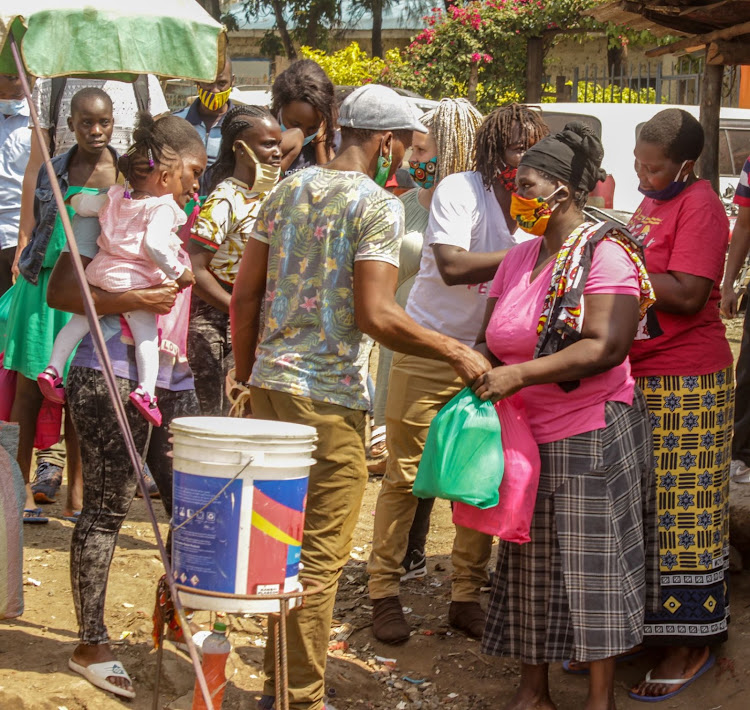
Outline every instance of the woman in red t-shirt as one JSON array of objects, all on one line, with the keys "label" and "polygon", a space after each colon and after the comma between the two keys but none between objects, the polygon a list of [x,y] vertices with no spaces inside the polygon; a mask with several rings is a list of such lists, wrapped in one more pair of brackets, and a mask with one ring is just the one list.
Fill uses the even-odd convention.
[{"label": "woman in red t-shirt", "polygon": [[665,647],[656,668],[630,692],[632,697],[651,701],[678,693],[714,663],[709,647],[727,638],[728,490],[733,403],[733,359],[719,314],[720,286],[728,240],[728,222],[722,203],[706,180],[699,180],[693,171],[705,140],[699,121],[682,109],[668,109],[656,115],[642,127],[635,149],[635,168],[644,197],[628,227],[644,248],[646,265],[656,296],[655,308],[663,334],[653,339],[634,342],[630,355],[633,372],[647,399],[652,424],[656,463],[662,604],[659,614],[647,615],[644,640],[649,645]]}]

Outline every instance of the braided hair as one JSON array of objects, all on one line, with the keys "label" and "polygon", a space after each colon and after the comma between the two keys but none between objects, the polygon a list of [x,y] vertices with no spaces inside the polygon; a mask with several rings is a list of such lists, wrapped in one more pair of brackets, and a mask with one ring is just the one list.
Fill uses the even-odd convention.
[{"label": "braided hair", "polygon": [[293,62],[287,69],[277,76],[272,86],[272,100],[271,109],[273,116],[278,118],[282,108],[291,102],[298,101],[309,104],[321,114],[325,123],[325,147],[327,152],[331,152],[333,148],[334,133],[336,125],[335,115],[336,107],[336,99],[334,87],[324,70],[313,60],[306,59]]},{"label": "braided hair", "polygon": [[254,127],[257,120],[273,119],[267,107],[237,105],[228,111],[222,123],[221,130],[221,142],[218,155],[206,178],[206,187],[208,193],[212,192],[220,182],[233,174],[235,167],[235,154],[233,150],[234,143],[242,132],[249,128]]},{"label": "braided hair", "polygon": [[150,174],[159,169],[174,170],[181,162],[179,152],[183,146],[182,126],[163,119],[157,121],[147,112],[140,112],[133,135],[133,142],[127,153],[120,158],[118,166],[128,183],[137,189]]},{"label": "braided hair", "polygon": [[505,166],[504,155],[507,148],[512,144],[514,127],[518,125],[524,149],[528,148],[549,134],[549,130],[539,110],[521,104],[513,103],[494,110],[486,117],[477,134],[476,143],[476,169],[482,176],[483,183],[488,190],[495,184],[497,171]]},{"label": "braided hair", "polygon": [[422,117],[421,122],[429,129],[437,147],[437,175],[439,180],[454,173],[468,171],[473,168],[475,160],[475,144],[477,132],[483,121],[483,116],[468,100],[461,98],[455,99],[443,98],[437,107]]}]

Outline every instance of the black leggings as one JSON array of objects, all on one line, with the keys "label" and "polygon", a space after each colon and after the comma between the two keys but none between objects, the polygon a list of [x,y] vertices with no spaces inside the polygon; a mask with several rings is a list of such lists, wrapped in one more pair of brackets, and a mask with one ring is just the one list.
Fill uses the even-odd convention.
[{"label": "black leggings", "polygon": [[[71,583],[81,643],[92,645],[107,643],[109,639],[104,620],[105,599],[109,569],[121,526],[127,514],[136,490],[136,478],[102,373],[91,368],[71,367],[66,390],[73,420],[80,439],[83,474],[83,507],[72,536],[71,551]],[[153,430],[146,460],[160,493],[165,510],[171,517],[172,499],[172,460],[167,454],[171,451],[168,426],[174,417],[196,415],[199,410],[194,390],[173,391],[156,388],[164,425]],[[136,384],[124,378],[117,378],[120,397],[124,403],[136,445],[141,453],[146,443],[148,424],[127,399]]]}]

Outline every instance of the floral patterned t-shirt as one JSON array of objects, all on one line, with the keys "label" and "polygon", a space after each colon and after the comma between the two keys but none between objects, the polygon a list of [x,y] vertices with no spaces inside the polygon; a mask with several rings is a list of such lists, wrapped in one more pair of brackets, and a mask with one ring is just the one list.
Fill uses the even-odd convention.
[{"label": "floral patterned t-shirt", "polygon": [[260,209],[251,237],[269,244],[269,252],[264,326],[251,379],[252,386],[286,392],[359,410],[368,410],[369,402],[366,385],[356,363],[365,338],[355,323],[353,285],[354,265],[357,260],[379,260],[398,266],[398,256],[404,229],[403,204],[362,173],[340,171],[314,166],[295,173],[277,186]]},{"label": "floral patterned t-shirt", "polygon": [[248,237],[254,226],[256,215],[265,196],[263,193],[252,192],[247,185],[233,177],[229,177],[218,184],[207,198],[193,227],[190,241],[214,253],[208,268],[218,280],[230,287],[234,284]]}]

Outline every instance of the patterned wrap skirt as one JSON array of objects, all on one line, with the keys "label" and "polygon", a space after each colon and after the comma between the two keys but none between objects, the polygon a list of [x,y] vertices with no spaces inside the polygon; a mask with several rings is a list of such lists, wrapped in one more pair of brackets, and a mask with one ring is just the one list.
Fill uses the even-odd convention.
[{"label": "patterned wrap skirt", "polygon": [[540,486],[531,527],[531,542],[521,545],[501,541],[482,648],[485,654],[515,657],[528,664],[558,662],[571,658],[581,661],[601,660],[628,650],[642,641],[645,608],[655,608],[658,601],[658,573],[653,456],[647,410],[643,394],[636,388],[632,407],[620,402],[607,402],[604,428],[540,446],[541,464]]},{"label": "patterned wrap skirt", "polygon": [[726,641],[729,616],[728,571],[729,530],[729,474],[734,403],[733,369],[730,367],[708,375],[696,376],[652,376],[639,379],[649,408],[655,454],[661,582],[661,601],[657,612],[646,616],[645,639],[649,645],[704,646]]}]

